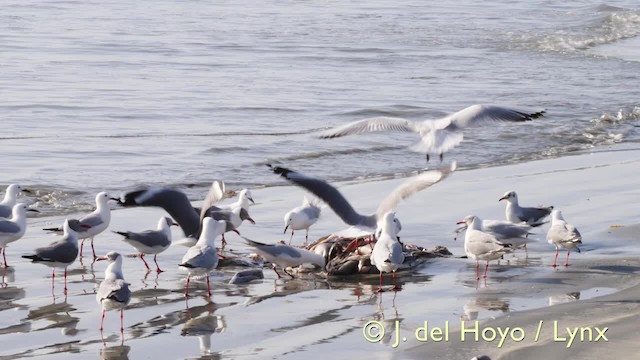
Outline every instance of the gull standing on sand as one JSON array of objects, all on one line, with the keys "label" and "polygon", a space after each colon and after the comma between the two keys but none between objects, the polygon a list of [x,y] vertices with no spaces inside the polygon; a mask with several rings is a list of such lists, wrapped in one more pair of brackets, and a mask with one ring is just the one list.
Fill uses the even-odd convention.
[{"label": "gull standing on sand", "polygon": [[518,197],[515,191],[511,191],[504,194],[498,201],[507,200],[506,211],[506,217],[508,221],[517,224],[524,222],[533,227],[538,227],[545,223],[543,219],[549,215],[553,209],[553,206],[545,207],[521,207],[518,202]]},{"label": "gull standing on sand", "polygon": [[158,273],[162,272],[157,262],[157,255],[168,249],[172,242],[171,226],[177,226],[170,217],[162,217],[159,221],[156,230],[149,230],[137,233],[135,232],[121,232],[115,231],[113,232],[125,237],[122,240],[136,248],[139,252],[139,257],[144,263],[148,271],[152,270],[144,259],[144,255],[150,254],[154,254],[154,262]]},{"label": "gull standing on sand", "polygon": [[489,261],[500,259],[503,255],[512,251],[511,245],[503,243],[490,234],[481,231],[481,224],[479,220],[476,216],[468,216],[456,224],[466,224],[467,228],[465,236],[464,251],[469,258],[475,259],[476,263],[476,279],[480,280],[479,271],[479,260],[485,260],[486,264],[483,277],[486,278],[489,265]]},{"label": "gull standing on sand", "polygon": [[39,212],[38,210],[28,208],[26,204],[18,203],[12,207],[12,218],[0,218],[0,246],[3,256],[4,266],[5,270],[8,266],[6,258],[6,248],[9,243],[16,241],[24,236],[27,227],[26,218],[26,211]]},{"label": "gull standing on sand", "polygon": [[555,246],[556,251],[553,265],[554,269],[557,265],[558,252],[559,246],[567,249],[567,257],[564,265],[565,267],[570,266],[568,262],[571,249],[575,248],[579,253],[580,251],[578,245],[582,244],[582,239],[581,235],[575,226],[567,223],[564,219],[560,210],[553,210],[551,214],[551,226],[547,234],[547,242]]},{"label": "gull standing on sand", "polygon": [[397,240],[397,235],[396,231],[397,225],[397,220],[394,212],[386,212],[379,225],[379,234],[370,258],[371,264],[376,266],[380,273],[380,286],[377,292],[383,292],[382,285],[383,272],[393,272],[393,277],[394,285],[392,290],[396,291],[400,289],[397,285],[396,280],[396,272],[399,266],[401,266],[404,260],[403,247],[401,243]]},{"label": "gull standing on sand", "polygon": [[441,162],[444,153],[458,145],[463,139],[463,130],[467,127],[483,123],[500,121],[509,122],[525,122],[542,116],[545,112],[544,110],[534,111],[524,111],[492,105],[482,105],[476,104],[438,119],[430,119],[422,121],[413,121],[402,118],[392,117],[377,117],[360,120],[324,131],[319,134],[319,138],[334,138],[354,134],[383,131],[412,132],[416,133],[421,137],[421,141],[411,147],[413,151],[425,153],[428,162],[430,154],[439,154]]},{"label": "gull standing on sand", "polygon": [[[274,173],[279,175],[312,193],[327,204],[346,224],[373,231],[377,229],[378,223],[382,218],[384,214],[395,209],[401,200],[405,199],[447,178],[454,171],[457,163],[453,162],[450,168],[426,171],[411,178],[400,185],[384,198],[377,208],[376,213],[369,215],[362,215],[355,211],[349,203],[337,189],[323,180],[313,178],[289,169],[281,167],[275,167],[269,164],[267,165]],[[400,230],[397,227],[396,233]],[[399,226],[399,222],[395,225]]]},{"label": "gull standing on sand", "polygon": [[285,214],[284,219],[285,226],[284,233],[286,234],[287,230],[291,228],[291,236],[289,243],[290,245],[295,230],[306,230],[305,243],[308,242],[308,238],[309,228],[318,221],[321,213],[321,208],[316,202],[310,202],[305,195],[302,205],[295,208]]},{"label": "gull standing on sand", "polygon": [[185,297],[188,297],[190,279],[192,275],[205,275],[209,297],[211,296],[209,273],[217,267],[219,259],[215,245],[215,239],[225,231],[226,225],[224,221],[218,221],[206,216],[203,220],[203,227],[198,242],[192,247],[191,247],[183,257],[179,266],[187,269],[188,273],[185,291]]},{"label": "gull standing on sand", "polygon": [[13,208],[17,202],[17,196],[19,192],[29,193],[29,194],[33,193],[30,190],[22,188],[19,184],[10,184],[6,189],[4,198],[2,202],[0,202],[0,218],[9,218],[12,214]]},{"label": "gull standing on sand", "polygon": [[[534,241],[533,239],[526,237],[531,234],[530,231],[532,227],[524,223],[516,224],[507,221],[493,220],[483,220],[476,216],[477,220],[481,225],[479,230],[491,234],[498,240],[504,243],[509,244],[515,249],[523,246],[526,249],[527,244]],[[457,234],[467,229],[467,220],[471,218],[472,214],[464,218],[465,223],[454,232]]]},{"label": "gull standing on sand", "polygon": [[63,224],[63,237],[53,242],[48,246],[35,249],[35,254],[31,255],[22,255],[23,258],[31,259],[35,263],[41,263],[52,268],[52,291],[55,277],[55,268],[64,268],[64,294],[67,295],[67,267],[75,261],[78,255],[78,235],[73,228],[83,227],[78,220],[73,219],[71,220],[65,220]]},{"label": "gull standing on sand", "polygon": [[321,255],[317,254],[313,252],[283,244],[266,244],[254,241],[244,237],[243,238],[259,255],[272,264],[272,268],[278,277],[278,278],[282,278],[276,269],[276,265],[280,265],[283,269],[284,272],[292,278],[295,277],[285,269],[288,267],[296,267],[305,264],[312,264],[324,268],[325,266],[325,258]]},{"label": "gull standing on sand", "polygon": [[[112,199],[107,192],[100,192],[95,196],[96,206],[96,210],[89,214],[79,219],[79,223],[81,227],[75,229],[81,242],[79,255],[82,257],[83,244],[86,239],[90,239],[93,256],[95,260],[97,257],[93,243],[94,241],[94,237],[106,230],[109,225],[111,217],[111,211],[107,202]],[[42,230],[48,231],[61,232],[62,228],[46,228]]]},{"label": "gull standing on sand", "polygon": [[129,304],[131,297],[131,292],[129,288],[129,283],[125,282],[122,270],[122,265],[123,257],[117,252],[111,251],[104,257],[97,258],[97,260],[108,260],[109,264],[105,271],[105,278],[100,284],[97,290],[96,297],[97,301],[102,307],[100,330],[102,333],[105,314],[105,311],[114,310],[120,310],[120,318],[121,322],[120,331],[123,332],[124,328],[123,311],[125,306]]}]

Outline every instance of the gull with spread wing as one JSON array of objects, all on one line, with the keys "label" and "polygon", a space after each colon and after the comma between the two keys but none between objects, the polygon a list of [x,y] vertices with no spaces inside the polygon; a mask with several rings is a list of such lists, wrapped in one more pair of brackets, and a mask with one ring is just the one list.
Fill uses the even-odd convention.
[{"label": "gull with spread wing", "polygon": [[482,105],[476,104],[438,119],[430,119],[422,121],[413,121],[396,117],[377,117],[364,119],[323,131],[319,134],[319,138],[333,138],[362,133],[387,131],[412,132],[419,134],[421,141],[412,146],[412,150],[426,154],[427,162],[430,154],[439,154],[441,161],[444,153],[458,145],[463,139],[463,130],[468,127],[487,122],[525,122],[542,116],[546,110],[526,111],[492,105]]}]

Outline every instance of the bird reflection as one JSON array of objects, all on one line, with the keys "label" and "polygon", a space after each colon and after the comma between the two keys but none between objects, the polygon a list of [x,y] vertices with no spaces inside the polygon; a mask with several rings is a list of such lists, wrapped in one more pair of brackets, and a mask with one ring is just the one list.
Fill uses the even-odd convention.
[{"label": "bird reflection", "polygon": [[465,304],[463,307],[464,314],[461,316],[462,320],[469,321],[478,319],[479,313],[483,311],[500,311],[503,313],[509,312],[509,303],[498,298],[494,296],[478,296]]},{"label": "bird reflection", "polygon": [[65,297],[65,301],[56,304],[54,299],[54,303],[30,310],[26,319],[35,322],[42,320],[51,322],[50,324],[42,328],[38,328],[32,331],[45,330],[55,328],[61,328],[61,334],[68,336],[74,336],[85,330],[78,330],[77,326],[80,320],[78,317],[71,316],[70,313],[76,310],[74,307],[67,303]]},{"label": "bird reflection", "polygon": [[548,300],[549,306],[575,301],[580,299],[580,292],[569,292],[571,293],[549,296]]},{"label": "bird reflection", "polygon": [[[200,348],[200,352],[204,355],[211,354],[211,334],[223,332],[226,327],[226,324],[223,317],[219,315],[213,315],[209,305],[205,305],[203,306],[187,309],[187,313],[191,318],[187,321],[186,321],[182,328],[181,333],[182,336],[196,336],[199,338]],[[198,314],[194,318],[194,314]]]},{"label": "bird reflection", "polygon": [[119,344],[114,346],[106,346],[100,349],[100,360],[125,360],[130,359],[128,355],[131,349],[130,346],[126,345]]}]

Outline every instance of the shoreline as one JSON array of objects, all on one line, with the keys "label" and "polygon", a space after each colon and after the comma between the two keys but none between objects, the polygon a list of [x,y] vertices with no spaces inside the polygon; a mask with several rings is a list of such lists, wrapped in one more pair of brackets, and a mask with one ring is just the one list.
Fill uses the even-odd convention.
[{"label": "shoreline", "polygon": [[[287,358],[318,353],[345,357],[376,349],[371,358],[435,357],[469,359],[484,352],[493,358],[514,354],[523,359],[532,358],[542,343],[507,343],[498,351],[492,343],[462,343],[452,341],[444,347],[409,342],[393,349],[391,335],[375,345],[363,340],[362,328],[368,321],[400,322],[402,331],[418,328],[426,320],[434,324],[459,322],[462,317],[491,326],[521,326],[529,335],[535,319],[548,312],[569,326],[582,320],[581,311],[602,301],[607,306],[596,309],[600,312],[586,319],[595,325],[611,323],[612,334],[622,339],[640,310],[628,299],[638,291],[640,263],[632,257],[640,253],[635,244],[634,231],[638,228],[635,209],[640,193],[637,189],[640,147],[613,146],[609,150],[506,166],[456,171],[450,178],[400,203],[396,213],[403,223],[402,241],[426,247],[445,246],[455,255],[427,262],[413,273],[398,275],[403,291],[376,295],[378,278],[276,280],[273,271],[264,268],[265,279],[239,286],[225,284],[239,268],[221,268],[211,277],[214,291],[211,305],[201,293],[206,286],[195,281],[196,296],[186,303],[182,297],[185,275],[175,267],[187,248],[173,246],[157,257],[164,274],[146,274],[141,260],[125,258],[124,273],[134,293],[131,305],[125,311],[125,343],[132,358],[142,357],[161,341],[168,348],[166,356],[176,358],[199,353],[196,339],[186,342],[180,331],[195,314],[223,317],[227,330],[214,334],[210,350],[229,357],[248,356],[258,349],[257,358],[268,356]],[[13,350],[0,350],[0,357],[23,354],[47,354],[50,358],[75,356],[67,351],[53,352],[52,344],[68,343],[81,354],[103,352],[98,330],[99,308],[94,299],[94,286],[102,279],[105,264],[92,264],[85,254],[84,265],[75,262],[70,268],[68,297],[62,302],[62,274],[57,271],[52,305],[51,270],[18,257],[56,239],[38,229],[63,222],[62,217],[30,218],[26,236],[8,247],[7,258],[12,267],[7,287],[0,290],[7,307],[16,309],[0,325],[2,339],[17,344]],[[584,238],[583,253],[572,255],[570,269],[551,270],[554,249],[544,240],[548,224],[537,231],[526,258],[520,251],[499,264],[491,263],[486,283],[475,281],[475,262],[461,258],[463,240],[453,241],[456,220],[473,213],[487,219],[504,219],[504,205],[496,200],[506,191],[517,190],[523,206],[553,205],[562,210],[567,220],[579,228]],[[269,243],[290,238],[283,234],[283,213],[300,204],[305,192],[290,185],[251,190],[257,204],[249,210],[257,225],[242,224],[242,236]],[[132,208],[114,211],[108,231],[96,237],[95,246],[99,255],[111,249],[129,255],[135,251],[110,231],[152,229],[165,211],[153,208]],[[383,196],[406,179],[392,179],[374,182],[337,184],[347,199],[361,213],[372,213]],[[326,207],[318,223],[309,230],[312,240],[347,227]],[[119,339],[113,336],[116,313],[109,312],[105,321],[108,347],[119,346]],[[228,237],[228,248],[244,253],[251,252],[235,234]],[[594,347],[610,352],[616,341],[614,337],[607,343],[585,344],[575,352]],[[292,244],[301,244],[305,232],[297,232]],[[564,299],[572,303],[549,306],[550,301],[560,302]],[[557,345],[549,356],[564,354]],[[173,230],[174,240],[180,239],[182,231]],[[33,310],[46,315],[34,317]]]}]

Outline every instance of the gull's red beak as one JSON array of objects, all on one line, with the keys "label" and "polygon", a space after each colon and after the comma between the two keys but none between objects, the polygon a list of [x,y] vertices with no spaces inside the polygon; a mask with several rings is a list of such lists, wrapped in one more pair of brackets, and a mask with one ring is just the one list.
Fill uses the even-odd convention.
[{"label": "gull's red beak", "polygon": [[465,224],[466,224],[466,221],[462,220],[459,221],[455,223],[458,225]]},{"label": "gull's red beak", "polygon": [[98,261],[102,261],[107,260],[109,259],[106,257],[98,257],[94,260]]}]

